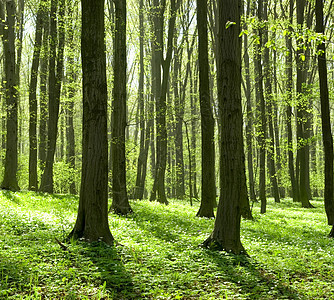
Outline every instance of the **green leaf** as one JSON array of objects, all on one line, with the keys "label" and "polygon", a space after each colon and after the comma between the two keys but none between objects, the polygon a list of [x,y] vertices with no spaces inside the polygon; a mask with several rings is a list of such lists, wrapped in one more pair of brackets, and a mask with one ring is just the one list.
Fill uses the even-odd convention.
[{"label": "green leaf", "polygon": [[227,29],[231,26],[236,24],[236,23],[231,21],[227,21],[226,25],[226,29]]}]

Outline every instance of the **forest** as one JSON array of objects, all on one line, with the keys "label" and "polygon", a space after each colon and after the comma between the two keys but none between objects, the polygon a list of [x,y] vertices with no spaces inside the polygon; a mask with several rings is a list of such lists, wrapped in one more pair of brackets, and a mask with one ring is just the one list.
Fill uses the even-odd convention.
[{"label": "forest", "polygon": [[333,168],[334,22],[333,0],[25,0],[0,0],[0,299],[334,299],[334,172]]}]

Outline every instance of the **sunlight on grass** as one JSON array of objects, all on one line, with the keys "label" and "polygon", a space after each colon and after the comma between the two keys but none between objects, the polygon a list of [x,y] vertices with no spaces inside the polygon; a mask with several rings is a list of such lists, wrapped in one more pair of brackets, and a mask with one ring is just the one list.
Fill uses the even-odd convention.
[{"label": "sunlight on grass", "polygon": [[117,243],[116,247],[109,247],[103,244],[89,244],[77,242],[67,245],[70,251],[63,251],[54,239],[64,240],[75,222],[78,198],[65,195],[51,195],[28,192],[15,193],[0,191],[0,299],[205,299],[314,299],[334,297],[334,248],[334,241],[326,237],[330,229],[326,224],[326,218],[321,200],[313,201],[315,209],[303,209],[289,198],[276,205],[270,198],[266,215],[259,214],[259,205],[255,204],[253,211],[255,221],[242,221],[242,241],[251,258],[206,250],[198,247],[213,229],[214,220],[195,218],[199,203],[191,207],[185,202],[172,200],[168,206],[148,201],[131,201],[135,213],[124,217],[110,215],[110,226]]}]

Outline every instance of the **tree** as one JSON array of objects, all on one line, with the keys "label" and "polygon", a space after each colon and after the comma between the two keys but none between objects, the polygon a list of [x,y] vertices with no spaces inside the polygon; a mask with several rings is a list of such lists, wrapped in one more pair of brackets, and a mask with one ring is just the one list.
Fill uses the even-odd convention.
[{"label": "tree", "polygon": [[208,51],[207,15],[207,0],[197,0],[198,43],[199,79],[200,106],[201,118],[202,148],[202,182],[201,205],[199,210],[196,216],[203,217],[214,217],[214,213],[213,208],[216,201],[215,169],[214,132],[214,122],[210,98],[209,72]]},{"label": "tree", "polygon": [[38,72],[40,59],[41,45],[42,47],[43,25],[44,13],[46,2],[42,0],[40,2],[38,11],[36,19],[36,27],[35,38],[34,51],[31,69],[31,75],[29,90],[29,150],[29,190],[36,191],[38,187],[37,164],[37,86]]},{"label": "tree", "polygon": [[266,145],[267,133],[266,108],[264,95],[263,82],[262,60],[261,53],[262,53],[261,48],[263,44],[262,38],[263,34],[262,24],[263,18],[263,0],[258,0],[257,14],[259,23],[258,26],[258,41],[255,46],[254,62],[256,75],[255,85],[256,87],[256,93],[257,105],[260,111],[260,122],[259,145],[260,158],[259,169],[259,196],[261,203],[261,213],[265,213],[267,201],[266,196]]},{"label": "tree", "polygon": [[5,65],[6,89],[6,101],[7,119],[6,126],[7,130],[6,139],[6,146],[5,165],[4,178],[0,188],[16,191],[20,189],[19,188],[17,177],[18,159],[18,92],[16,68],[15,32],[15,19],[16,9],[14,0],[6,1],[6,25],[4,29],[3,41]]},{"label": "tree", "polygon": [[113,201],[110,210],[112,210],[118,214],[126,214],[132,212],[128,199],[126,184],[126,168],[125,145],[126,113],[126,107],[127,97],[126,88],[127,78],[126,73],[127,69],[126,54],[126,0],[115,0],[115,15],[116,21],[115,28],[114,61],[114,73],[113,102],[112,123],[113,121],[112,136],[112,189]]},{"label": "tree", "polygon": [[82,60],[83,82],[83,110],[82,173],[79,205],[77,219],[74,228],[68,237],[77,239],[82,238],[88,241],[104,241],[105,243],[112,244],[114,240],[109,228],[108,221],[108,152],[107,129],[107,102],[108,98],[107,89],[105,44],[104,21],[104,0],[81,0],[82,16],[81,49]]},{"label": "tree", "polygon": [[216,248],[237,254],[243,253],[244,249],[240,240],[240,232],[241,210],[242,204],[247,196],[243,139],[243,124],[241,98],[241,42],[239,37],[240,31],[241,0],[218,0],[219,23],[218,27],[218,40],[217,75],[219,108],[220,112],[222,128],[220,162],[220,196],[214,228],[213,232],[204,243],[204,246]]},{"label": "tree", "polygon": [[[326,49],[324,40],[320,40],[318,47],[318,66],[320,91],[321,114],[323,143],[325,159],[324,167],[325,179],[325,188],[324,192],[325,208],[327,216],[328,224],[333,226],[330,236],[334,238],[334,200],[333,164],[333,141],[331,129],[330,110],[328,86],[326,58]],[[321,34],[324,34],[323,13],[323,0],[316,0],[315,10],[316,8],[316,31]]]},{"label": "tree", "polygon": [[[176,19],[176,14],[181,0],[171,0],[170,15],[168,24],[167,43],[167,49],[165,59],[163,54],[164,44],[163,39],[164,13],[166,8],[165,1],[154,0],[153,11],[153,19],[155,39],[153,43],[153,52],[152,56],[154,85],[154,94],[156,102],[156,131],[157,135],[156,150],[156,160],[154,176],[154,182],[149,200],[154,201],[158,195],[157,201],[164,204],[168,204],[168,202],[165,191],[165,177],[167,157],[167,141],[166,118],[166,102],[170,69],[170,63],[172,58],[173,50],[172,46]],[[163,72],[161,73],[161,67]]]},{"label": "tree", "polygon": [[301,0],[297,2],[297,22],[300,35],[297,41],[297,77],[296,88],[298,104],[297,105],[297,136],[299,145],[297,155],[298,159],[299,173],[298,180],[299,178],[299,196],[303,207],[308,208],[313,207],[309,200],[309,147],[307,139],[308,137],[308,125],[307,118],[308,120],[307,112],[309,104],[309,100],[307,97],[306,85],[307,73],[306,56],[303,49],[308,46],[304,42],[304,38],[302,32],[305,14],[305,2],[308,0]]},{"label": "tree", "polygon": [[[66,5],[65,0],[55,0],[51,0],[51,9],[50,16],[51,20],[50,25],[50,45],[49,68],[49,112],[48,125],[47,148],[46,161],[44,171],[42,175],[40,189],[42,191],[52,193],[53,191],[53,168],[58,128],[58,122],[60,101],[61,85],[63,74],[63,61],[65,41],[65,7]],[[57,15],[58,1],[59,1],[59,22],[58,26],[59,30],[57,30]]]}]

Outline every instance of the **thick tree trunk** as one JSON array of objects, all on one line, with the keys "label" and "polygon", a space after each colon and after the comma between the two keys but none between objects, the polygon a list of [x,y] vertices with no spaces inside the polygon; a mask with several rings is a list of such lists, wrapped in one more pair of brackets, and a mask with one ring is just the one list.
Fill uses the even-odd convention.
[{"label": "thick tree trunk", "polygon": [[197,0],[198,43],[199,79],[200,106],[201,118],[202,150],[202,182],[201,205],[197,214],[197,216],[210,218],[214,217],[214,213],[213,208],[216,201],[215,166],[214,122],[210,98],[209,72],[208,51],[207,13],[207,0]]},{"label": "thick tree trunk", "polygon": [[44,10],[45,1],[41,0],[36,20],[36,26],[35,41],[33,57],[31,69],[30,79],[29,94],[29,186],[29,190],[37,191],[38,187],[37,164],[37,97],[36,93],[37,87],[38,72],[40,59],[40,55],[42,43],[43,28]]},{"label": "thick tree trunk", "polygon": [[[237,254],[243,253],[244,249],[240,239],[240,232],[241,210],[244,200],[247,196],[247,191],[245,171],[245,162],[243,142],[243,123],[241,99],[241,42],[239,37],[240,29],[241,1],[231,0],[220,0],[218,3],[219,18],[218,55],[217,73],[218,77],[218,93],[219,105],[222,127],[220,166],[220,197],[214,229],[209,238],[204,242],[204,246],[215,247],[221,250],[225,250]],[[227,23],[232,20],[233,24]]]},{"label": "thick tree trunk", "polygon": [[81,41],[82,57],[83,79],[83,139],[82,174],[80,196],[77,220],[73,229],[69,236],[78,239],[82,238],[89,242],[98,241],[104,241],[105,243],[112,244],[114,240],[109,228],[108,221],[108,152],[107,129],[107,105],[108,97],[107,90],[106,63],[104,25],[104,0],[82,0],[82,26]]},{"label": "thick tree trunk", "polygon": [[19,188],[17,177],[18,159],[18,93],[17,84],[15,42],[15,19],[16,9],[14,0],[6,1],[6,12],[7,10],[6,24],[3,37],[5,66],[6,86],[6,102],[7,118],[6,127],[7,131],[6,138],[6,144],[5,165],[4,176],[1,188],[15,191],[20,189]]},{"label": "thick tree trunk", "polygon": [[127,82],[126,43],[126,0],[114,0],[115,8],[115,16],[116,20],[115,27],[114,63],[114,76],[113,99],[113,115],[112,120],[113,122],[112,131],[112,192],[113,200],[110,209],[116,213],[124,215],[128,213],[132,212],[128,199],[126,183],[126,169],[125,146],[126,114],[126,107],[127,97],[126,86]]},{"label": "thick tree trunk", "polygon": [[[318,46],[318,65],[320,88],[321,115],[322,125],[322,132],[324,149],[325,159],[324,167],[325,175],[325,184],[324,197],[326,214],[327,214],[328,225],[334,225],[334,199],[333,195],[334,191],[333,172],[333,141],[331,129],[330,108],[327,76],[326,53],[326,48],[323,40]],[[316,32],[324,34],[323,15],[323,0],[316,0]],[[333,233],[331,236],[334,237]]]},{"label": "thick tree trunk", "polygon": [[[58,23],[59,31],[59,41],[57,44],[57,22],[56,18],[57,10],[57,4],[58,0],[51,0],[51,7],[50,46],[49,69],[49,115],[48,124],[47,151],[45,168],[41,180],[40,191],[44,192],[53,193],[53,168],[56,145],[58,126],[61,84],[63,76],[63,60],[65,40],[65,0],[59,0],[59,25]],[[59,52],[56,53],[57,47]]]}]

